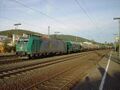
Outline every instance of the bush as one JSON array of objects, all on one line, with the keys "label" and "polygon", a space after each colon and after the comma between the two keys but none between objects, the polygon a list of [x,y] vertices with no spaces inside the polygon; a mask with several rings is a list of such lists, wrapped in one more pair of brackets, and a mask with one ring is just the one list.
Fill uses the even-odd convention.
[{"label": "bush", "polygon": [[8,44],[6,42],[4,45],[5,52],[15,52],[15,45],[13,46],[6,45]]}]

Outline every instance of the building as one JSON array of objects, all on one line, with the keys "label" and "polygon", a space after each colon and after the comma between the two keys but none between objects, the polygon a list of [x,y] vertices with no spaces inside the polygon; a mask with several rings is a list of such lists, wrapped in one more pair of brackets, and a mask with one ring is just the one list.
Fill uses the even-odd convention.
[{"label": "building", "polygon": [[2,42],[8,39],[8,37],[3,35],[0,35],[0,42]]}]

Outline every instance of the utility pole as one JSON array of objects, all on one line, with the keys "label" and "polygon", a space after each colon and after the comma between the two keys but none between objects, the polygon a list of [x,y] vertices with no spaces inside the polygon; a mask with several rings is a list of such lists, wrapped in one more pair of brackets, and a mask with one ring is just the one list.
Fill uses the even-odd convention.
[{"label": "utility pole", "polygon": [[113,18],[114,20],[118,20],[119,26],[119,38],[118,42],[119,44],[119,61],[120,59],[120,17],[116,17],[118,18]]},{"label": "utility pole", "polygon": [[[16,23],[15,25],[14,23],[15,29],[16,31],[18,27],[18,26],[22,24],[20,23]],[[18,32],[17,33],[18,35]]]},{"label": "utility pole", "polygon": [[[21,23],[18,23],[14,24],[16,32],[16,34],[18,34],[18,30],[17,30],[19,25],[21,25]],[[15,41],[16,37],[14,36],[17,36],[13,34],[13,44],[15,44]],[[18,40],[18,35],[17,38]]]},{"label": "utility pole", "polygon": [[50,26],[48,26],[48,38],[50,38]]},{"label": "utility pole", "polygon": [[115,42],[114,40],[114,46],[116,52],[116,42],[117,44],[116,38],[117,34],[112,34],[116,37],[114,37]]}]

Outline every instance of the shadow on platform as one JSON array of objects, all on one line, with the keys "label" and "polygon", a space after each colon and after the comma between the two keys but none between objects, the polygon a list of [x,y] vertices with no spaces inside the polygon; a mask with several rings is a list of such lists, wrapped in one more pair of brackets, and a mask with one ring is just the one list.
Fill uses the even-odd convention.
[{"label": "shadow on platform", "polygon": [[[110,76],[107,72],[106,76],[105,81],[103,88],[104,86],[103,90],[120,90],[120,72],[116,72],[111,75],[113,76]],[[100,82],[101,84],[101,79],[96,80],[92,80],[89,76],[86,76],[84,82],[81,83],[80,81],[76,86],[73,86],[75,87],[70,90],[99,90]],[[102,78],[105,72],[105,69],[100,66],[99,65],[98,69],[101,74]]]}]

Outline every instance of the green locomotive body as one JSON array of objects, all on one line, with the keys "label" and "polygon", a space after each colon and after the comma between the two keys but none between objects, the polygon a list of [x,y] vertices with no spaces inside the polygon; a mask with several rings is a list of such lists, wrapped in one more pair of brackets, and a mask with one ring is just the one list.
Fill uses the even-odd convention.
[{"label": "green locomotive body", "polygon": [[21,37],[16,45],[16,52],[17,54],[22,56],[29,55],[34,55],[35,53],[39,53],[39,51],[41,44],[42,40],[40,38],[33,36],[26,38]]}]

